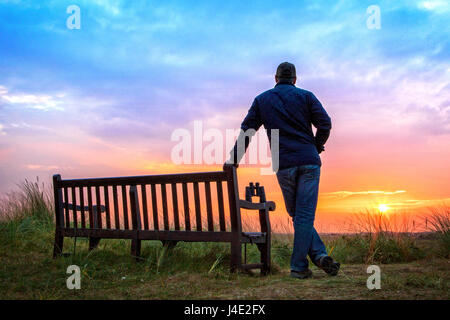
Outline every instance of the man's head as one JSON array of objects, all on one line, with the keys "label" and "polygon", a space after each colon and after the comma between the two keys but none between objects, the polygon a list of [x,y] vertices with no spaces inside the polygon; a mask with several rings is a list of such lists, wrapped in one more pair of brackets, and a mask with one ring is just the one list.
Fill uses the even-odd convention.
[{"label": "man's head", "polygon": [[282,62],[278,67],[276,72],[275,79],[276,83],[281,83],[279,82],[286,83],[290,83],[295,84],[297,79],[296,74],[296,70],[294,65],[288,62]]}]

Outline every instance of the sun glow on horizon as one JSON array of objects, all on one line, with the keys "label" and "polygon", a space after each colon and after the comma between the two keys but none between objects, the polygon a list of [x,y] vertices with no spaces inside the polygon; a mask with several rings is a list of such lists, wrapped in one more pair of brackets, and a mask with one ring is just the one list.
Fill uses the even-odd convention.
[{"label": "sun glow on horizon", "polygon": [[388,205],[386,204],[379,204],[378,209],[381,212],[379,213],[384,213],[388,211],[390,209]]}]

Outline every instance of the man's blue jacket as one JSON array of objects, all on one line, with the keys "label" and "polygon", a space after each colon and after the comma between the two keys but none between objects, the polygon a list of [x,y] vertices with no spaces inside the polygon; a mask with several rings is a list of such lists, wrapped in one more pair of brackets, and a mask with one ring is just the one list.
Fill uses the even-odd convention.
[{"label": "man's blue jacket", "polygon": [[[302,165],[311,164],[321,165],[319,154],[323,149],[323,147],[329,136],[331,128],[331,120],[327,113],[319,101],[313,93],[299,88],[292,84],[279,82],[274,88],[264,92],[256,97],[244,120],[241,125],[241,130],[253,129],[258,130],[263,124],[267,132],[269,140],[271,142],[271,129],[279,129],[279,169]],[[232,158],[237,163],[243,155],[237,156],[237,143],[232,151]],[[317,129],[316,136],[314,136],[312,129],[313,124]],[[245,144],[245,150],[248,147],[249,139]]]}]

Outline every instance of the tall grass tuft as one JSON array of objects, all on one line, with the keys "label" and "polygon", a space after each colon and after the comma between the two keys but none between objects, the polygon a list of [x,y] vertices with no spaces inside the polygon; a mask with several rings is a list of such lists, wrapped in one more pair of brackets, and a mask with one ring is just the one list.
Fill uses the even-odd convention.
[{"label": "tall grass tuft", "polygon": [[368,210],[353,216],[347,221],[351,235],[347,235],[334,239],[330,244],[334,249],[334,256],[339,260],[349,263],[389,263],[413,261],[424,257],[424,252],[417,247],[416,240],[411,231],[410,221],[404,217],[398,216],[394,217],[375,211]]},{"label": "tall grass tuft", "polygon": [[44,184],[37,178],[35,182],[26,180],[18,185],[18,190],[5,195],[0,200],[0,231],[8,236],[9,240],[14,240],[22,235],[38,232],[47,232],[53,229],[53,198],[51,194]]},{"label": "tall grass tuft", "polygon": [[438,253],[446,258],[450,258],[450,207],[446,205],[429,208],[429,214],[424,218],[426,227],[428,230],[436,234],[440,240],[441,245]]}]

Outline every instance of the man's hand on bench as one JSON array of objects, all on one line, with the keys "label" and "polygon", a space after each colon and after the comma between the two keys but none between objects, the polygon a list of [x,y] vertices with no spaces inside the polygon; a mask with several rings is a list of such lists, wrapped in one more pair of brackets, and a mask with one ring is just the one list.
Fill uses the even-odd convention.
[{"label": "man's hand on bench", "polygon": [[231,160],[228,160],[224,163],[223,167],[224,171],[227,167],[233,167],[238,168],[239,166],[239,164],[231,162]]}]

